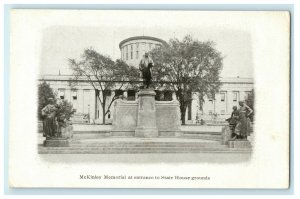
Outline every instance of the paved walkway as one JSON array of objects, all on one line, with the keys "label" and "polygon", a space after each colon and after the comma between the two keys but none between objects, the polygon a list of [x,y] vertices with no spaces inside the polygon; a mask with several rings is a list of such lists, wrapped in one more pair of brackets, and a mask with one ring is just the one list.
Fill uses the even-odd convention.
[{"label": "paved walkway", "polygon": [[[80,142],[90,142],[101,141],[102,143],[105,142],[184,142],[186,143],[191,142],[196,143],[194,142],[205,143],[219,143],[219,141],[209,140],[200,139],[186,138],[146,138],[128,137],[102,137],[104,138],[90,139],[80,139]],[[45,138],[39,132],[38,139],[38,144],[42,144]],[[76,141],[78,140],[73,140]]]},{"label": "paved walkway", "polygon": [[234,163],[239,163],[246,162],[251,160],[251,153],[185,153],[175,154],[169,153],[171,154],[39,154],[42,159],[49,162],[54,163],[74,163],[78,164],[95,163],[129,163],[133,164],[142,163],[159,163],[170,164],[177,163],[175,164],[194,163],[215,163],[219,164]]}]

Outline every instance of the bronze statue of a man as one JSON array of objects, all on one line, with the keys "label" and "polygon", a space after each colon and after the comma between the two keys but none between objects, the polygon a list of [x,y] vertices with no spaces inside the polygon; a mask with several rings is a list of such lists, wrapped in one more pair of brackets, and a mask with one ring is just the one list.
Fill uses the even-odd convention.
[{"label": "bronze statue of a man", "polygon": [[53,98],[49,98],[50,103],[44,107],[41,111],[43,116],[45,116],[45,118],[43,124],[43,136],[46,137],[54,137],[56,133],[56,113],[57,109],[55,105],[54,100]]},{"label": "bronze statue of a man", "polygon": [[145,53],[144,57],[141,60],[139,65],[139,69],[141,72],[143,80],[143,88],[149,88],[150,84],[151,86],[152,81],[151,68],[152,68],[154,64],[152,59],[150,58],[148,53]]}]

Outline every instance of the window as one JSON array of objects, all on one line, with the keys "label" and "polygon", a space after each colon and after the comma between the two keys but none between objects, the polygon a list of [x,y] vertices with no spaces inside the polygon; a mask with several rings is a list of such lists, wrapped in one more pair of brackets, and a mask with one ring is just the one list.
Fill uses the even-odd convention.
[{"label": "window", "polygon": [[59,98],[63,100],[65,95],[65,90],[63,89],[59,89],[58,92],[59,94]]},{"label": "window", "polygon": [[163,92],[159,90],[155,90],[156,95],[155,96],[155,100],[158,101],[162,101],[163,99]]},{"label": "window", "polygon": [[130,48],[131,46],[131,53],[130,51],[131,57],[132,60],[133,58],[133,45],[131,44]]},{"label": "window", "polygon": [[139,43],[136,43],[136,59],[139,59]]},{"label": "window", "polygon": [[126,46],[126,60],[128,60],[128,46]]},{"label": "window", "polygon": [[117,97],[121,95],[123,95],[123,90],[115,90],[115,96]]},{"label": "window", "polygon": [[250,91],[246,91],[245,94],[245,100],[249,99],[249,95],[250,96],[252,92]]},{"label": "window", "polygon": [[73,100],[77,100],[77,90],[73,90],[72,92],[72,96]]},{"label": "window", "polygon": [[111,96],[111,90],[104,90],[103,93],[106,94],[104,95],[108,97]]},{"label": "window", "polygon": [[221,95],[221,101],[224,102],[225,100],[225,93],[223,92],[219,94]]},{"label": "window", "polygon": [[127,100],[130,101],[134,101],[135,99],[135,91],[133,90],[128,90],[128,95]]},{"label": "window", "polygon": [[164,94],[164,101],[172,101],[172,91],[165,91]]},{"label": "window", "polygon": [[233,92],[233,100],[234,102],[238,101],[238,92]]},{"label": "window", "polygon": [[152,43],[149,43],[149,51],[150,51],[152,47]]},{"label": "window", "polygon": [[210,92],[207,97],[208,97],[209,101],[213,101],[213,96]]}]

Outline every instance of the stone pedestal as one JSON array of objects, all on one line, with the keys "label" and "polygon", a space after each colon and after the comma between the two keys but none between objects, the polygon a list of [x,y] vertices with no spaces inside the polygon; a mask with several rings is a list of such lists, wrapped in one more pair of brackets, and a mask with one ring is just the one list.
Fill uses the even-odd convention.
[{"label": "stone pedestal", "polygon": [[223,145],[227,145],[229,144],[228,142],[230,141],[232,132],[231,131],[230,127],[228,126],[226,126],[222,128],[222,143]]},{"label": "stone pedestal", "polygon": [[251,148],[251,143],[247,140],[235,140],[233,141],[228,141],[229,147],[230,148]]},{"label": "stone pedestal", "polygon": [[154,90],[150,89],[143,89],[139,91],[138,96],[138,107],[137,122],[137,126],[135,130],[135,136],[138,137],[158,137],[158,131],[156,121],[156,111],[155,98],[155,94]]},{"label": "stone pedestal", "polygon": [[58,138],[55,137],[51,138],[45,138],[47,139],[43,141],[45,142],[43,143],[45,147],[68,147],[69,145],[69,139],[65,138]]},{"label": "stone pedestal", "polygon": [[70,142],[73,137],[73,127],[71,123],[67,121],[65,125],[60,127],[60,131],[61,135],[60,137],[48,137],[44,140],[43,145],[46,147],[68,147]]}]

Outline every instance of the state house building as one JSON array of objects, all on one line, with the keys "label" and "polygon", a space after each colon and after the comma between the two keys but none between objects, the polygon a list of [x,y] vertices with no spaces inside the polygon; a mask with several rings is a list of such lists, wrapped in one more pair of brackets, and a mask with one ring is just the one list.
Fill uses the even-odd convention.
[{"label": "state house building", "polygon": [[[238,106],[238,101],[247,99],[253,88],[253,78],[241,78],[238,77],[234,78],[221,78],[222,85],[219,92],[215,95],[214,99],[209,97],[204,98],[205,101],[200,112],[199,101],[197,95],[193,94],[193,100],[187,109],[186,119],[186,123],[196,123],[196,118],[201,118],[205,120],[211,120],[213,116],[217,114],[219,119],[224,120],[224,118],[230,117],[233,106]],[[71,102],[76,110],[76,115],[89,115],[89,121],[92,123],[102,123],[102,108],[97,96],[97,95],[101,95],[101,91],[92,89],[94,88],[86,81],[82,81],[74,88],[69,87],[69,80],[73,77],[65,75],[44,75],[39,78],[40,82],[45,81],[50,84],[50,87],[58,93],[58,98],[67,100]],[[126,39],[120,42],[119,46],[121,51],[121,59],[125,61],[128,65],[132,65],[138,67],[140,61],[144,54],[154,48],[162,45],[167,42],[157,38],[146,36],[139,36]],[[137,100],[137,91],[129,88],[128,90],[111,90],[107,99],[107,103],[108,105],[114,95],[122,95],[127,100]],[[156,100],[172,100],[177,98],[173,91],[164,90],[162,91],[157,91]],[[111,114],[107,114],[106,122],[111,122],[113,118]],[[114,106],[112,105],[109,111],[112,113]]]}]

